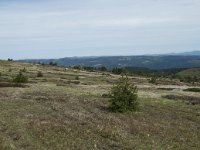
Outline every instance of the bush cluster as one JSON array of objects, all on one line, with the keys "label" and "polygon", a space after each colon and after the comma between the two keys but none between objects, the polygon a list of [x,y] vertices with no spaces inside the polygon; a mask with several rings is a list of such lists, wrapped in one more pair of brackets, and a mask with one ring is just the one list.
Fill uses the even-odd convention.
[{"label": "bush cluster", "polygon": [[192,83],[196,83],[200,82],[200,78],[196,76],[191,77],[193,76],[185,76],[187,77],[182,77],[180,78],[180,82]]}]

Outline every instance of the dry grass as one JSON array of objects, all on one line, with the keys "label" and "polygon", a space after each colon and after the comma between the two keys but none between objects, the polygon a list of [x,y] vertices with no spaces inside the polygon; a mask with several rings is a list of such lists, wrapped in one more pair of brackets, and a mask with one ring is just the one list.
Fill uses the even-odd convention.
[{"label": "dry grass", "polygon": [[[103,150],[112,149],[120,150],[125,149],[129,150],[138,149],[200,149],[200,105],[188,105],[181,101],[175,101],[162,98],[162,95],[178,94],[184,96],[186,95],[200,97],[199,93],[192,93],[182,91],[187,87],[184,85],[152,85],[148,83],[147,79],[132,79],[139,88],[140,111],[136,113],[121,114],[113,113],[108,110],[108,98],[101,95],[108,93],[112,83],[116,82],[119,76],[106,76],[101,73],[95,72],[78,72],[70,69],[66,71],[64,68],[59,68],[48,66],[42,66],[27,64],[23,64],[15,62],[0,62],[0,71],[4,82],[5,78],[17,74],[19,69],[26,67],[27,71],[26,74],[30,79],[27,87],[23,88],[4,87],[0,88],[0,149],[61,149],[65,150],[68,149],[72,150],[83,149],[99,149]],[[38,71],[42,71],[44,75],[41,79],[36,77]],[[78,74],[80,83],[69,83],[69,81],[74,81]],[[173,88],[173,90],[164,90],[161,88]],[[12,68],[12,72],[8,72],[9,68]],[[62,83],[62,86],[56,86]]]},{"label": "dry grass", "polygon": [[8,82],[0,82],[0,88],[9,87],[21,87],[23,88],[28,87],[24,84],[16,83]]},{"label": "dry grass", "polygon": [[182,100],[188,102],[190,104],[195,105],[200,104],[200,98],[198,97],[191,96],[187,96],[173,95],[166,95],[161,97],[172,100]]}]

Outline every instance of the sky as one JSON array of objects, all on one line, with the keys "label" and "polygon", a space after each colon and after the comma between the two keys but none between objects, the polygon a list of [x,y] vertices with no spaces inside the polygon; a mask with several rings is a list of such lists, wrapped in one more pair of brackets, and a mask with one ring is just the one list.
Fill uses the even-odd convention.
[{"label": "sky", "polygon": [[164,54],[162,53],[180,52],[200,50],[200,0],[0,0],[0,59],[4,59],[11,58],[16,59],[39,58],[59,58],[77,56],[99,56],[122,55]]}]

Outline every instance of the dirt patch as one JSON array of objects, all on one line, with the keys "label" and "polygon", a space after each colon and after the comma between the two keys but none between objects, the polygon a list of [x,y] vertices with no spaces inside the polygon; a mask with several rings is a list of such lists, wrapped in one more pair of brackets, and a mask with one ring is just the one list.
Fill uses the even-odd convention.
[{"label": "dirt patch", "polygon": [[186,96],[172,95],[166,95],[161,97],[164,98],[171,100],[182,100],[188,102],[190,104],[195,105],[200,104],[200,98],[198,97],[190,96]]}]

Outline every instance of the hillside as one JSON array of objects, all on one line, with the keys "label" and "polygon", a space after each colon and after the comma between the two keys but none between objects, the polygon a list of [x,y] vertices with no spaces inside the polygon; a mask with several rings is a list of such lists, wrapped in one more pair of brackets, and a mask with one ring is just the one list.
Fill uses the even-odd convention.
[{"label": "hillside", "polygon": [[162,56],[117,56],[97,57],[73,57],[57,59],[43,60],[20,60],[23,62],[33,62],[48,63],[52,61],[56,62],[61,66],[72,66],[76,65],[87,66],[99,67],[100,66],[106,66],[107,68],[120,67],[142,67],[152,69],[159,69],[180,68],[187,68],[200,67],[200,57],[199,55],[195,56],[189,55],[188,56],[182,55],[176,56],[178,55],[164,55]]},{"label": "hillside", "polygon": [[[114,150],[163,149],[200,149],[200,93],[187,92],[182,90],[193,86],[189,84],[181,83],[176,80],[171,80],[160,78],[156,84],[150,84],[147,78],[130,76],[132,82],[138,87],[138,95],[140,104],[140,108],[138,112],[120,114],[111,112],[108,108],[108,98],[102,95],[109,93],[110,89],[120,76],[111,74],[107,72],[90,72],[46,65],[36,65],[27,63],[0,61],[0,149],[41,149],[78,150],[83,149]],[[14,85],[11,81],[18,74],[19,70],[23,70],[23,74],[28,77],[28,83]],[[42,72],[43,77],[37,77],[38,70]]]},{"label": "hillside", "polygon": [[187,69],[182,71],[176,74],[179,76],[182,77],[195,77],[199,78],[200,76],[200,68],[190,68],[192,69]]}]

